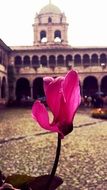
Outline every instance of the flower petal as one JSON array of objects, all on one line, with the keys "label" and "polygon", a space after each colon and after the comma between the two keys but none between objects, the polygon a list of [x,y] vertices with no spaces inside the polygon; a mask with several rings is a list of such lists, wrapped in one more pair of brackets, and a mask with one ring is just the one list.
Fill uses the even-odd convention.
[{"label": "flower petal", "polygon": [[78,75],[76,71],[72,70],[70,72],[69,71],[65,77],[65,79],[63,85],[63,89],[64,95],[66,99],[66,101],[69,101],[70,98],[74,89],[78,86],[79,82]]},{"label": "flower petal", "polygon": [[39,102],[41,101],[36,101],[33,106],[32,109],[32,115],[35,120],[39,123],[42,128],[48,129],[49,127],[49,118],[48,113],[45,107],[42,103]]},{"label": "flower petal", "polygon": [[53,80],[55,81],[53,81],[49,84],[47,89],[46,91],[46,95],[47,103],[55,118],[57,118],[59,113],[60,105],[60,101],[62,88],[62,84],[64,80],[64,77],[59,77],[55,79]]},{"label": "flower petal", "polygon": [[53,80],[54,82],[54,78],[50,77],[44,77],[43,79],[44,83],[44,87],[45,95],[47,90],[47,89],[49,85]]},{"label": "flower petal", "polygon": [[63,85],[63,89],[64,97],[66,101],[65,107],[66,113],[66,118],[67,122],[70,122],[68,123],[72,122],[74,115],[81,101],[80,91],[79,80],[77,72],[72,70],[73,71],[71,71],[66,75]]},{"label": "flower petal", "polygon": [[49,122],[49,118],[48,113],[44,105],[44,103],[43,105],[40,101],[36,101],[33,106],[32,109],[32,117],[38,122],[41,127],[47,130],[49,130],[53,132],[57,132],[60,133],[59,129],[58,129],[57,125],[50,125]]}]

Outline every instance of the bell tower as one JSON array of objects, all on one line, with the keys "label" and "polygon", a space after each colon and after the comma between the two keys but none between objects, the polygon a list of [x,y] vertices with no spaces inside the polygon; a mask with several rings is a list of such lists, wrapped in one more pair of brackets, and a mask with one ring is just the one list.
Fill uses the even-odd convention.
[{"label": "bell tower", "polygon": [[66,17],[64,13],[62,13],[60,9],[56,6],[51,3],[51,0],[49,0],[49,4],[44,7],[40,10],[39,14],[37,13],[36,12],[35,20],[33,25],[34,35],[34,45],[40,45],[44,44],[49,45],[59,44],[63,44],[67,45],[68,44],[67,33],[68,27],[68,23],[66,21]]}]

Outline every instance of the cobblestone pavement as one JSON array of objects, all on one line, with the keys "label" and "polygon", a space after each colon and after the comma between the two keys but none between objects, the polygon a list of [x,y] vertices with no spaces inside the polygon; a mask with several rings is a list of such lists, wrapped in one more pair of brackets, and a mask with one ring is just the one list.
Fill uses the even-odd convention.
[{"label": "cobblestone pavement", "polygon": [[[103,120],[91,118],[90,113],[85,111],[78,111],[74,121],[74,129],[72,133],[65,137],[62,141],[62,146],[60,159],[59,164],[57,170],[57,175],[61,177],[65,182],[60,186],[58,190],[107,190],[107,120]],[[50,173],[53,163],[55,155],[57,136],[57,134],[49,133],[43,130],[32,120],[31,113],[31,109],[4,109],[0,111],[0,169],[7,175],[15,173],[32,175],[33,176],[37,176],[45,174]]]}]

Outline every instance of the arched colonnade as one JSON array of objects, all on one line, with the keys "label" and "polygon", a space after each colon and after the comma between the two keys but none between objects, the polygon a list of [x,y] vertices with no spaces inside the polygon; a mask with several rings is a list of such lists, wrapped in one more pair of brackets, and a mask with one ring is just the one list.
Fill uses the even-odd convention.
[{"label": "arched colonnade", "polygon": [[[37,77],[32,81],[31,81],[26,78],[22,77],[18,79],[17,79],[15,87],[15,95],[17,99],[20,99],[24,97],[32,97],[30,98],[35,99],[39,97],[43,97],[44,96],[43,83],[43,78],[41,77]],[[106,96],[107,94],[107,75],[103,76],[101,79],[100,84],[98,80],[95,76],[89,76],[91,75],[84,77],[83,81],[80,81],[81,92],[82,96],[86,96],[85,95],[89,96],[93,96],[96,92],[100,92],[101,90]]]},{"label": "arched colonnade", "polygon": [[44,67],[48,67],[65,66],[69,66],[69,64],[74,64],[74,66],[81,66],[81,65],[85,67],[88,66],[98,66],[104,64],[106,67],[107,63],[107,55],[104,53],[96,54],[98,53],[93,53],[89,55],[90,54],[86,53],[82,55],[78,53],[76,55],[76,53],[73,55],[69,54],[63,55],[64,54],[54,55],[53,54],[46,56],[48,55],[42,54],[44,55],[35,55],[31,56],[27,55],[21,56],[23,55],[18,55],[14,57],[14,64],[16,67],[27,66],[40,67],[41,64]]}]

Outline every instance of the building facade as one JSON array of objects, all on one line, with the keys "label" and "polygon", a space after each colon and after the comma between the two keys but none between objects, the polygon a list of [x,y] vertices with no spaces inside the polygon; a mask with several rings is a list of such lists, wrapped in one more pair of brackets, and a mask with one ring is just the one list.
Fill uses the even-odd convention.
[{"label": "building facade", "polygon": [[9,63],[10,56],[11,52],[12,51],[10,47],[8,47],[0,38],[0,102],[6,100],[7,100],[8,96],[8,83],[7,70]]},{"label": "building facade", "polygon": [[81,92],[83,96],[91,96],[98,92],[102,91],[107,96],[107,47],[93,47],[75,48],[69,45],[67,35],[68,25],[65,14],[57,7],[51,3],[42,8],[38,14],[36,14],[34,22],[33,27],[34,38],[32,46],[17,46],[7,47],[6,45],[1,48],[3,48],[0,52],[4,52],[5,56],[5,59],[3,63],[3,54],[0,54],[0,93],[0,99],[8,98],[15,99],[20,99],[24,97],[30,97],[33,99],[44,96],[43,85],[43,76],[49,76],[56,77],[60,75],[64,76],[70,69],[74,69],[78,71],[80,80]]}]

